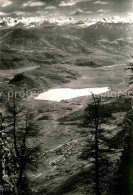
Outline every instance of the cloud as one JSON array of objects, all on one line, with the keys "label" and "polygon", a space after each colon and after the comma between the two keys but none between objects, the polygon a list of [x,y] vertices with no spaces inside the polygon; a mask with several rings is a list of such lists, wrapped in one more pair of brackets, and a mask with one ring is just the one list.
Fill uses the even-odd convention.
[{"label": "cloud", "polygon": [[0,16],[5,16],[9,15],[9,13],[1,12],[0,11]]},{"label": "cloud", "polygon": [[16,11],[12,13],[16,14],[18,16],[24,16],[28,13],[26,12]]},{"label": "cloud", "polygon": [[44,11],[37,11],[34,13],[38,16],[39,14],[39,16],[43,16],[48,14],[48,12],[43,10]]},{"label": "cloud", "polygon": [[133,16],[133,12],[128,12],[126,13],[130,16]]},{"label": "cloud", "polygon": [[50,10],[50,9],[54,10],[52,9],[57,9],[57,7],[53,6],[48,6],[44,9]]},{"label": "cloud", "polygon": [[59,5],[59,6],[64,7],[68,6],[72,6],[76,5],[76,1],[72,0],[68,0],[70,1],[62,1]]},{"label": "cloud", "polygon": [[12,4],[12,1],[8,0],[0,0],[0,6],[2,7],[6,7]]},{"label": "cloud", "polygon": [[84,13],[83,10],[79,9],[75,11],[72,15],[80,15]]},{"label": "cloud", "polygon": [[92,12],[94,11],[88,11],[85,13],[90,14],[94,13]]},{"label": "cloud", "polygon": [[99,1],[95,1],[97,2],[94,2],[94,4],[98,4],[105,5],[110,4],[107,2]]},{"label": "cloud", "polygon": [[94,12],[90,11],[84,11],[81,9],[77,9],[76,11],[71,14],[74,15],[79,15],[88,14],[92,14]]},{"label": "cloud", "polygon": [[111,11],[109,10],[105,10],[101,9],[96,12],[101,13],[106,13]]},{"label": "cloud", "polygon": [[77,4],[77,3],[84,2],[93,1],[91,0],[65,0],[63,1],[58,5],[62,7],[73,6]]},{"label": "cloud", "polygon": [[35,2],[31,1],[27,1],[29,2],[23,4],[23,7],[32,7],[45,6],[45,3],[39,1]]}]

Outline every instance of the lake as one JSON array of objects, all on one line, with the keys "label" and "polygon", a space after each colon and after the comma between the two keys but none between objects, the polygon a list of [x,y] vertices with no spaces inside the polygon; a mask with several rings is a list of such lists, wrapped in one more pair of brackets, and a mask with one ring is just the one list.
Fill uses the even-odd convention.
[{"label": "lake", "polygon": [[91,96],[92,94],[97,95],[108,92],[111,89],[108,87],[103,87],[99,88],[90,88],[76,89],[66,88],[62,88],[52,89],[42,93],[37,97],[34,99],[39,100],[43,100],[54,101],[59,102],[63,100],[68,100],[70,99],[79,97],[84,96]]}]

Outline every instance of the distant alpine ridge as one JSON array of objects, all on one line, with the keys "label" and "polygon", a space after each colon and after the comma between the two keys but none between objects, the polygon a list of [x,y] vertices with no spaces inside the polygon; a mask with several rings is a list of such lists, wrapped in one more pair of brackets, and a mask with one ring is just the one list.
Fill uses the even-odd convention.
[{"label": "distant alpine ridge", "polygon": [[4,17],[0,18],[0,28],[13,27],[17,25],[22,25],[28,28],[32,28],[42,26],[40,25],[46,22],[54,24],[61,26],[71,24],[76,24],[81,27],[85,27],[93,25],[100,22],[101,23],[115,23],[132,24],[133,22],[133,18],[132,16],[128,17],[123,17],[117,16],[106,18],[97,18],[85,19],[79,20],[81,19],[75,19],[71,17],[70,18],[66,17],[62,17],[57,19],[58,18],[47,18],[43,16],[44,17],[20,17],[16,18],[8,17]]}]

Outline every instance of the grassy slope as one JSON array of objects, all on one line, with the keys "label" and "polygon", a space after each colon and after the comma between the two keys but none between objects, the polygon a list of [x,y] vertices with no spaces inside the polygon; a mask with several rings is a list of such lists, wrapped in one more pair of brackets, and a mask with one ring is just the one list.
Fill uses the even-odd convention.
[{"label": "grassy slope", "polygon": [[110,194],[119,195],[123,195],[127,194],[132,195],[133,193],[133,154],[133,129],[132,122],[133,112],[131,109],[127,114],[125,118],[125,125],[124,127],[126,131],[126,137],[124,150],[122,155],[120,165],[115,177],[113,188],[111,190]]},{"label": "grassy slope", "polygon": [[[56,103],[50,103],[46,106],[41,106],[47,104],[44,102],[37,102],[34,105],[35,108],[39,110],[41,118],[44,114],[50,116],[48,120],[38,121],[42,129],[42,144],[44,151],[55,148],[61,144],[67,143],[75,139],[75,140],[80,139],[80,141],[76,143],[70,144],[63,147],[58,152],[60,153],[49,153],[45,160],[42,158],[42,167],[38,173],[43,172],[43,173],[37,180],[33,178],[34,183],[36,183],[36,187],[41,194],[67,194],[72,195],[85,194],[89,184],[91,190],[91,182],[87,183],[88,174],[91,174],[91,165],[90,161],[83,161],[78,158],[82,149],[86,143],[87,134],[88,130],[77,126],[76,122],[83,120],[81,116],[79,121],[79,115],[82,116],[83,111],[77,110],[79,106],[80,100],[82,103],[82,99],[79,98],[74,106],[72,100],[60,103],[60,105]],[[125,100],[123,99],[120,100],[111,99],[109,104],[107,104],[112,110],[113,114],[113,118],[106,122],[103,126],[108,137],[108,138],[112,137],[111,139],[114,144],[115,151],[120,151],[116,154],[114,153],[111,157],[114,164],[113,170],[115,170],[116,166],[115,164],[120,157],[124,146],[124,142],[125,136],[122,132],[123,128],[122,126],[124,117],[127,111],[130,106],[130,101]],[[60,155],[65,155],[65,161],[61,160],[54,165],[50,166],[47,163],[52,160],[60,157]],[[56,122],[58,121],[56,120],[67,113],[69,113],[68,116],[63,118],[63,123]],[[55,165],[56,167],[52,172],[49,170],[54,168]],[[87,99],[84,105],[86,107]],[[43,164],[45,161],[45,170]],[[71,121],[68,125],[67,121]],[[75,112],[72,111],[75,109]],[[72,110],[69,109],[72,108]],[[46,189],[47,193],[45,191]]]},{"label": "grassy slope", "polygon": [[63,83],[66,83],[72,80],[73,79],[77,79],[78,76],[79,78],[79,74],[77,72],[70,69],[69,70],[66,68],[59,65],[54,65],[48,66],[50,65],[45,65],[45,66],[37,68],[38,69],[33,70],[23,73],[21,73],[17,75],[11,80],[10,80],[9,84],[12,84],[17,86],[24,87],[25,83],[27,86],[27,88],[32,89],[46,89],[51,88],[55,86],[59,85]]}]

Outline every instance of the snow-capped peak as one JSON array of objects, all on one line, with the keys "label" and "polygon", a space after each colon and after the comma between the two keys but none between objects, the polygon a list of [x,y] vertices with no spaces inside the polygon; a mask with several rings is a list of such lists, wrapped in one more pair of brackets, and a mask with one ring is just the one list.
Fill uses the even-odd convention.
[{"label": "snow-capped peak", "polygon": [[60,26],[71,24],[77,24],[78,26],[85,27],[95,24],[99,22],[104,23],[125,23],[129,24],[133,23],[133,18],[132,16],[128,17],[124,17],[116,16],[115,17],[103,18],[97,18],[85,19],[79,20],[81,19],[74,19],[73,17],[67,18],[69,17],[54,18],[36,17],[17,17],[19,18],[6,17],[0,18],[0,26],[3,27],[3,25],[8,27],[12,27],[15,26],[20,23],[27,27],[34,27],[34,25],[36,26],[40,26],[42,23],[47,22],[59,25]]}]

